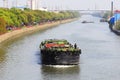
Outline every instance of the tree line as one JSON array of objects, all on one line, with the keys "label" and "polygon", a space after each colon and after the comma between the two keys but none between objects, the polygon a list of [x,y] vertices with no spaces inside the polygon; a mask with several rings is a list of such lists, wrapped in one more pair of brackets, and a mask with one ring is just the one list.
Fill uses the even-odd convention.
[{"label": "tree line", "polygon": [[57,12],[52,12],[37,10],[33,10],[26,8],[25,7],[22,11],[22,9],[14,8],[9,8],[11,9],[5,8],[0,8],[0,34],[4,34],[3,33],[7,32],[7,30],[9,30],[14,27],[15,28],[20,28],[24,26],[34,25],[36,24],[40,24],[46,22],[50,21],[48,22],[54,21],[67,19],[72,18],[78,17],[79,15],[79,13],[78,12],[66,11],[62,11],[55,13]]}]

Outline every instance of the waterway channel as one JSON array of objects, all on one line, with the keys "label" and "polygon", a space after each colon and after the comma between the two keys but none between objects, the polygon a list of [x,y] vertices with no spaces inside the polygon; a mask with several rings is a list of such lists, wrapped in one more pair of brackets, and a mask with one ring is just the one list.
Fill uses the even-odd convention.
[{"label": "waterway channel", "polygon": [[[98,17],[94,17],[90,15],[84,15],[78,20],[70,23],[62,24],[50,29],[44,30],[46,31],[37,32],[33,34],[22,37],[14,40],[1,46],[0,47],[0,80],[119,80],[120,78],[120,37],[116,35],[109,30],[108,25],[107,23],[101,23],[99,22],[100,18]],[[57,67],[43,66],[41,64],[40,57],[40,53],[39,46],[40,42],[46,39],[52,39],[50,38],[61,39],[66,39],[73,44],[76,43],[78,44],[76,45],[82,49],[82,53],[80,57],[80,64],[77,66],[66,66],[62,67],[56,66]],[[94,21],[94,23],[80,23],[85,20],[92,21]]]}]

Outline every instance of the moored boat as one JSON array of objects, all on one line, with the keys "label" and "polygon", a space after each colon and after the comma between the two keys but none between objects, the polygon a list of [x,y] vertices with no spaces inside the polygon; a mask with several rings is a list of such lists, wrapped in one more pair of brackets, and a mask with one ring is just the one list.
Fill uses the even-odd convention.
[{"label": "moored boat", "polygon": [[82,21],[82,23],[95,23],[92,21]]},{"label": "moored boat", "polygon": [[79,60],[81,52],[81,48],[80,50],[75,43],[74,45],[70,44],[67,40],[60,39],[62,40],[56,39],[47,39],[49,40],[42,41],[40,45],[41,57],[42,64],[49,65],[75,65],[79,64]]}]

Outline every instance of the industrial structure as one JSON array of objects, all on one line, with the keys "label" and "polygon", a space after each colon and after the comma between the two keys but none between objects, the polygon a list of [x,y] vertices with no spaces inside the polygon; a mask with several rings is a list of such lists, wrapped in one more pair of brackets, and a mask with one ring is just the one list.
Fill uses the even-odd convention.
[{"label": "industrial structure", "polygon": [[39,0],[28,0],[28,5],[27,3],[28,7],[29,8],[33,10],[40,8],[39,7]]},{"label": "industrial structure", "polygon": [[8,0],[3,0],[3,6],[4,8],[8,8]]}]

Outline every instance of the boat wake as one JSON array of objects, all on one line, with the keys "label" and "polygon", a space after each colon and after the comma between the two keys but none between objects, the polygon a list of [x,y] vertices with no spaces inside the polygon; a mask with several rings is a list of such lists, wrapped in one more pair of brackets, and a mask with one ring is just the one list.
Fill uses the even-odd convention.
[{"label": "boat wake", "polygon": [[66,68],[75,67],[77,65],[45,65],[45,66],[57,68]]}]

